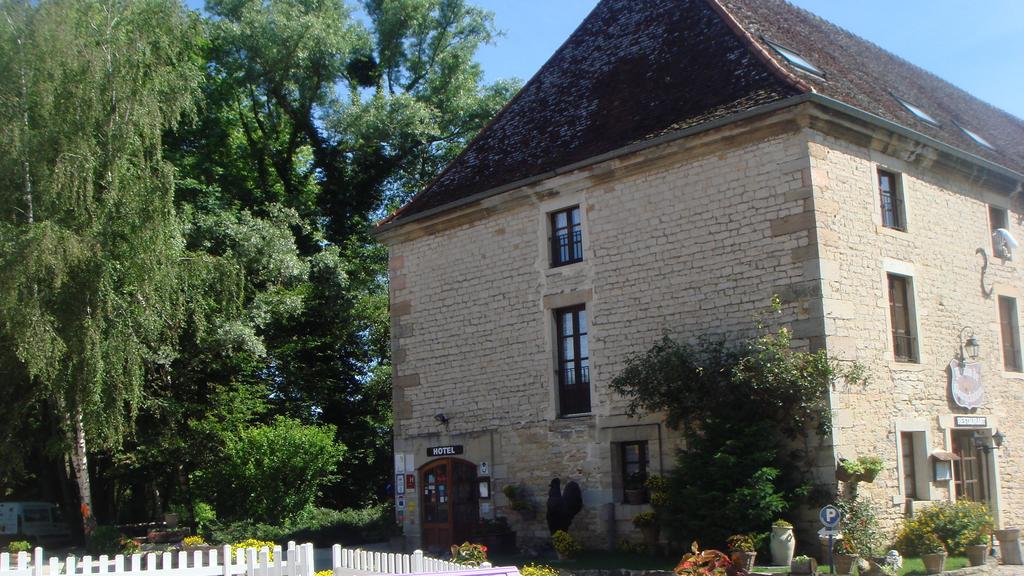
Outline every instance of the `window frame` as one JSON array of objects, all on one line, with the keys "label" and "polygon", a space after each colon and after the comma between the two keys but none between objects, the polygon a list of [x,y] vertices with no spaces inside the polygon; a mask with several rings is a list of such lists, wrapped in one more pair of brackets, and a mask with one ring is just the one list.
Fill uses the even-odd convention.
[{"label": "window frame", "polygon": [[[550,267],[555,268],[569,265],[584,261],[583,251],[582,212],[579,204],[552,211],[548,216],[549,238],[549,259]],[[565,230],[566,245],[564,258],[562,257],[563,247],[561,243],[559,234],[560,230]],[[560,215],[565,215],[566,226],[560,226],[557,221]]]},{"label": "window frame", "polygon": [[997,242],[995,235],[997,230],[1001,228],[1009,230],[1009,210],[1000,206],[989,204],[988,207],[989,231],[991,238],[993,254],[994,256],[1005,260],[1009,255],[1003,251]]},{"label": "window frame", "polygon": [[[894,361],[901,363],[920,363],[919,338],[917,334],[916,313],[913,296],[913,277],[887,271],[886,275],[890,320],[890,334],[892,342],[893,356]],[[897,303],[897,298],[894,289],[898,283],[902,283],[902,302]],[[906,341],[909,349],[907,354],[901,354],[901,341]],[[898,320],[902,320],[903,327],[900,326]],[[902,315],[898,309],[902,307]],[[901,328],[904,333],[900,334]]]},{"label": "window frame", "polygon": [[[649,467],[650,461],[648,441],[644,440],[635,440],[633,441],[619,442],[620,460],[620,472],[622,480],[622,491],[621,498],[624,503],[626,486],[628,486],[631,473],[629,469],[631,464],[637,465],[637,471],[644,476],[645,480],[649,477]],[[630,446],[638,446],[639,460],[636,462],[629,462],[627,458],[627,451]],[[648,501],[648,495],[645,494],[644,502]]]},{"label": "window frame", "polygon": [[[876,184],[878,191],[882,226],[889,229],[906,232],[908,228],[907,223],[905,195],[902,176],[899,172],[880,167],[876,171]],[[890,191],[886,192],[883,187],[883,178],[890,179]],[[887,222],[887,214],[891,214],[892,222]],[[887,211],[887,198],[889,206]]]},{"label": "window frame", "polygon": [[1004,295],[998,295],[997,302],[999,316],[1001,349],[1003,358],[1003,371],[1008,372],[1024,373],[1024,364],[1021,357],[1020,335],[1018,310],[1016,298]]},{"label": "window frame", "polygon": [[[590,387],[589,362],[589,319],[586,314],[586,304],[580,304],[554,310],[556,345],[556,372],[558,417],[564,417],[589,414],[592,409]],[[565,316],[572,316],[572,333],[565,333]],[[573,355],[571,359],[567,358],[565,344],[568,339],[572,341]],[[567,377],[571,369],[573,384],[569,383]],[[582,354],[586,346],[586,355]],[[583,327],[581,332],[581,322]]]}]

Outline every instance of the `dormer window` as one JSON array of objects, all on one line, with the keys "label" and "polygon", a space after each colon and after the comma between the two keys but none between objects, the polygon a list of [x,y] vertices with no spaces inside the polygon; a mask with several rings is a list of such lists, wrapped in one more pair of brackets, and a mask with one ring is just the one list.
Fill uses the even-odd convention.
[{"label": "dormer window", "polygon": [[801,70],[820,77],[824,78],[824,73],[818,68],[806,59],[797,53],[780,45],[765,39],[764,41],[775,51],[791,64]]},{"label": "dormer window", "polygon": [[978,144],[988,149],[995,150],[995,147],[980,135],[968,129],[957,123],[956,122],[957,127],[966,135]]},{"label": "dormer window", "polygon": [[924,122],[937,127],[940,126],[940,123],[920,108],[894,95],[892,96],[906,109],[919,119]]}]

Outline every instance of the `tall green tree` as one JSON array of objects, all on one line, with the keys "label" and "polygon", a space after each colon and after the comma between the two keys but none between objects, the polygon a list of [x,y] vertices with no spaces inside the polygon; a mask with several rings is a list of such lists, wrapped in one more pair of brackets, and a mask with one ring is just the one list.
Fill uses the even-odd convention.
[{"label": "tall green tree", "polygon": [[[248,376],[269,388],[274,413],[334,426],[351,459],[365,463],[359,470],[340,470],[341,481],[327,491],[327,503],[339,506],[357,505],[384,486],[390,473],[390,377],[386,251],[370,237],[373,220],[426,184],[513,94],[516,81],[485,85],[480,67],[472,60],[476,50],[495,36],[491,16],[461,0],[374,0],[357,5],[340,0],[215,0],[208,3],[209,62],[203,111],[196,127],[175,133],[170,149],[183,178],[177,197],[199,221],[231,220],[243,210],[254,222],[279,221],[282,208],[298,216],[288,223],[305,273],[289,285],[246,281],[245,298],[249,325],[265,347],[265,356]],[[189,247],[221,255],[239,253],[232,239],[210,240],[218,228],[201,225],[189,228]],[[179,381],[212,381],[192,364],[180,363]]]},{"label": "tall green tree", "polygon": [[162,135],[192,109],[202,71],[196,55],[197,22],[173,0],[45,0],[40,2],[0,1],[0,145],[0,338],[11,347],[30,384],[27,398],[44,404],[60,424],[83,506],[92,506],[87,454],[95,449],[116,447],[131,430],[133,418],[145,398],[147,378],[159,378],[174,355],[173,336],[184,308],[180,289],[183,241],[173,202],[173,167],[162,157]]}]

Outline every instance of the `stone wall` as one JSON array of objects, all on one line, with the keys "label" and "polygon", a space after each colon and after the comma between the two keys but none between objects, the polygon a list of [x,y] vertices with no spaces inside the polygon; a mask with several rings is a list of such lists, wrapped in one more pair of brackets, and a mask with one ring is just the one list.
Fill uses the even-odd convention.
[{"label": "stone wall", "polygon": [[[861,492],[879,504],[885,526],[894,532],[906,510],[899,445],[900,431],[916,433],[919,444],[914,458],[918,474],[927,476],[917,483],[918,500],[950,499],[951,482],[932,482],[933,450],[950,451],[954,414],[973,414],[988,418],[982,436],[1000,429],[1008,439],[1005,447],[994,451],[989,491],[999,490],[998,509],[1002,525],[1019,525],[1024,519],[1024,486],[1021,475],[1024,401],[1022,374],[1003,372],[997,295],[1022,298],[1021,254],[1014,262],[994,258],[989,228],[989,203],[1010,209],[1010,226],[1017,239],[1024,237],[1019,202],[1011,203],[1006,192],[993,190],[976,170],[973,177],[935,162],[927,149],[903,147],[875,140],[871,146],[859,146],[814,132],[809,147],[823,281],[822,290],[827,346],[833,356],[863,363],[871,378],[865,388],[850,387],[834,392],[837,455],[842,456],[879,455],[886,469],[874,483],[861,486]],[[979,409],[970,412],[954,404],[949,391],[949,363],[959,355],[959,330],[971,326],[981,346],[980,359],[987,399]],[[920,357],[917,363],[894,361],[886,274],[891,273],[911,277]],[[906,232],[883,227],[877,182],[878,167],[901,174],[907,220]]]},{"label": "stone wall", "polygon": [[[743,335],[776,293],[786,300],[784,320],[793,325],[799,346],[823,343],[815,223],[807,133],[780,112],[763,124],[733,126],[554,178],[532,188],[514,191],[422,223],[410,224],[389,235],[395,394],[396,453],[411,455],[417,469],[424,463],[427,446],[465,444],[465,460],[488,463],[495,497],[481,506],[481,517],[508,516],[524,544],[546,538],[543,510],[549,479],[576,480],[583,488],[586,506],[571,531],[588,546],[609,547],[622,537],[638,540],[629,520],[644,507],[620,504],[617,445],[622,441],[647,440],[653,472],[668,470],[681,440],[655,416],[636,419],[625,417],[626,403],[607,388],[630,354],[645,351],[665,333],[685,339],[704,333]],[[553,310],[584,303],[590,319],[589,336],[593,411],[587,416],[557,418]],[[584,262],[558,268],[548,266],[548,213],[577,203],[583,210]],[[540,512],[533,521],[509,510],[499,491],[508,483],[525,489]],[[405,534],[412,545],[419,544],[417,494],[406,494]],[[832,451],[824,450],[822,478],[831,474]],[[449,418],[446,426],[434,418],[439,413]]]}]

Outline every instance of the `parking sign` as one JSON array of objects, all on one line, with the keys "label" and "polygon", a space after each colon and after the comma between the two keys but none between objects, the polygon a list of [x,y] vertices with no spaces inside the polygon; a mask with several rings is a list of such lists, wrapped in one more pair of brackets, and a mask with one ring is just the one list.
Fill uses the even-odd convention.
[{"label": "parking sign", "polygon": [[841,518],[841,514],[839,509],[832,505],[827,505],[821,509],[819,513],[819,517],[822,524],[829,529],[834,529],[839,526]]}]

